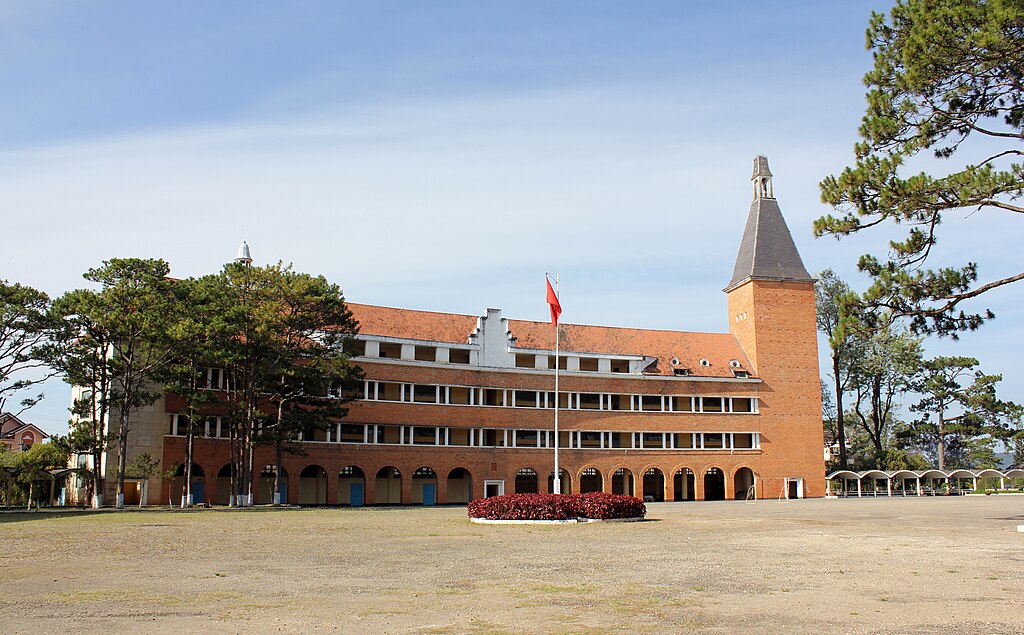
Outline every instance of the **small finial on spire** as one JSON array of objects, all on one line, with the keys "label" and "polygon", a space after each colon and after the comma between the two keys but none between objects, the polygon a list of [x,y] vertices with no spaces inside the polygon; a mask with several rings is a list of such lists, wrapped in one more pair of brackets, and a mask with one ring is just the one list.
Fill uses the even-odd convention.
[{"label": "small finial on spire", "polygon": [[754,188],[754,198],[774,198],[772,183],[772,174],[769,168],[767,156],[761,155],[757,155],[754,159],[753,173],[751,178]]},{"label": "small finial on spire", "polygon": [[244,242],[239,246],[237,254],[235,258],[235,262],[246,264],[251,264],[253,259],[251,258],[250,251],[249,247],[246,241],[242,241]]}]

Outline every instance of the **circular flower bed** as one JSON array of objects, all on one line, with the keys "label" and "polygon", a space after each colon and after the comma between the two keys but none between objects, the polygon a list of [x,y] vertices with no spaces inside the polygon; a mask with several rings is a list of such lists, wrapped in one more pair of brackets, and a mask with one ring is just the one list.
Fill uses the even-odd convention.
[{"label": "circular flower bed", "polygon": [[596,493],[569,495],[547,494],[512,494],[475,500],[468,505],[468,514],[470,518],[493,520],[536,521],[563,521],[579,519],[596,519],[601,520],[643,518],[646,513],[646,507],[640,499],[630,496]]}]

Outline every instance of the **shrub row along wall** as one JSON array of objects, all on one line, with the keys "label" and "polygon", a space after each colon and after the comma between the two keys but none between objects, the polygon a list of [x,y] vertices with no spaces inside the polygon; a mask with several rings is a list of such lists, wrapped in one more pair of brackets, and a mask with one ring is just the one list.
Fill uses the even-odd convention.
[{"label": "shrub row along wall", "polygon": [[468,517],[495,520],[566,520],[579,518],[594,519],[640,518],[646,515],[646,505],[637,497],[594,492],[574,495],[542,494],[511,494],[472,501],[468,507]]}]

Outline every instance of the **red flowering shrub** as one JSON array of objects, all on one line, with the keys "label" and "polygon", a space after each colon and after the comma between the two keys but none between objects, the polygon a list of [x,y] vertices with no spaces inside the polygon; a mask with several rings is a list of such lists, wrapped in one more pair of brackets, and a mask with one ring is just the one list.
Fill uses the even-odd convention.
[{"label": "red flowering shrub", "polygon": [[468,505],[468,515],[473,518],[483,518],[493,520],[564,520],[580,518],[596,519],[633,518],[646,516],[645,504],[636,497],[601,493],[589,493],[578,495],[533,494],[514,494],[475,500]]},{"label": "red flowering shrub", "polygon": [[646,513],[646,508],[644,502],[633,496],[618,495],[594,492],[582,494],[576,496],[579,517],[593,519],[633,518],[644,517]]}]

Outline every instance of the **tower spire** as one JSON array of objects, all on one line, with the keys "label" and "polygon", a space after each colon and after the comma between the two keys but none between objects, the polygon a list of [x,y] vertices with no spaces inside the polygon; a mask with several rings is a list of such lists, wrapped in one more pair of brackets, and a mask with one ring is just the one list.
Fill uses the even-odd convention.
[{"label": "tower spire", "polygon": [[730,291],[750,280],[809,282],[814,281],[806,270],[778,204],[774,197],[767,157],[759,155],[754,158],[754,170],[751,178],[754,185],[754,196],[735,263],[733,276],[725,291]]}]

